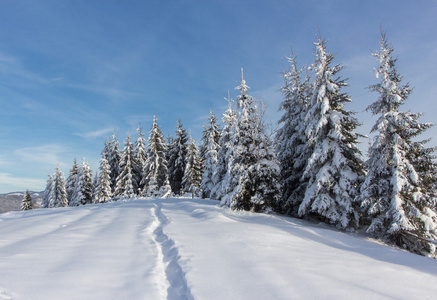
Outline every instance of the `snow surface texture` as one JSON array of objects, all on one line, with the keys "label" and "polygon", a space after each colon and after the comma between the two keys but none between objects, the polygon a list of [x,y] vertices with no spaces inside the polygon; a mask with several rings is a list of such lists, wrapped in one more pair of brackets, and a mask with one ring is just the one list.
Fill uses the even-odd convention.
[{"label": "snow surface texture", "polygon": [[335,231],[323,224],[315,224],[287,217],[228,210],[217,205],[217,201],[184,198],[172,199],[151,199],[141,198],[132,201],[61,208],[32,210],[25,212],[10,212],[0,215],[0,299],[298,299],[435,299],[437,292],[437,261],[382,245],[353,234]]}]

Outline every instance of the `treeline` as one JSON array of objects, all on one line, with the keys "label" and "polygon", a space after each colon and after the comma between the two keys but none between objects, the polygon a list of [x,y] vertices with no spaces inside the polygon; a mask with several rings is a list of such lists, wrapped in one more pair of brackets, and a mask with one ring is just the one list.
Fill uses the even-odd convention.
[{"label": "treeline", "polygon": [[89,164],[84,160],[80,166],[75,161],[66,181],[59,166],[48,181],[42,207],[74,206],[118,200],[125,197],[144,196],[165,197],[189,192],[196,196],[220,200],[222,205],[232,208],[260,212],[274,211],[302,218],[316,218],[344,230],[354,230],[364,225],[376,237],[422,255],[435,256],[437,235],[437,204],[436,199],[437,175],[434,148],[425,146],[428,140],[418,141],[414,139],[433,125],[420,122],[421,113],[402,112],[400,108],[412,91],[408,84],[401,85],[402,78],[396,70],[392,47],[381,31],[380,51],[373,53],[380,65],[376,72],[380,82],[369,87],[378,97],[367,109],[378,118],[371,131],[375,136],[368,150],[368,160],[364,161],[358,145],[360,136],[356,131],[360,124],[353,112],[345,109],[352,96],[342,90],[348,82],[339,75],[344,67],[333,64],[334,56],[326,50],[326,41],[319,37],[315,44],[315,59],[310,68],[298,68],[295,55],[290,55],[288,69],[283,72],[284,84],[282,88],[283,100],[280,108],[283,113],[273,141],[266,132],[260,107],[250,95],[243,75],[238,89],[240,94],[234,101],[228,98],[228,109],[224,112],[221,128],[212,110],[198,148],[179,120],[175,134],[166,142],[155,117],[146,142],[140,125],[135,143],[127,136],[121,151],[115,134],[105,142],[98,174],[93,179]]}]

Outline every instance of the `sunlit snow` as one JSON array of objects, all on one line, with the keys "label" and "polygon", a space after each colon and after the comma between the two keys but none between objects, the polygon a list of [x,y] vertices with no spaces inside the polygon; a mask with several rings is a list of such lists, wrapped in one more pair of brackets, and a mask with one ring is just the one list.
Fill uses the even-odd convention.
[{"label": "sunlit snow", "polygon": [[219,207],[217,201],[185,198],[173,199],[141,199],[71,208],[39,209],[26,212],[11,212],[0,215],[0,299],[235,299],[431,299],[437,296],[437,261],[379,244],[357,234],[337,232],[328,226],[281,216],[234,211]]}]

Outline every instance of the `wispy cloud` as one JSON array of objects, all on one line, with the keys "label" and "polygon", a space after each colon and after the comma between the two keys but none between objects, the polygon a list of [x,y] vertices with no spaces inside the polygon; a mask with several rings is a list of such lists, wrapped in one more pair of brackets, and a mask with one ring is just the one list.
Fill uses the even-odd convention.
[{"label": "wispy cloud", "polygon": [[10,55],[0,52],[0,66],[2,66],[6,64],[12,64],[17,62],[16,58]]},{"label": "wispy cloud", "polygon": [[[21,61],[18,57],[13,56],[0,52],[0,74],[3,74],[3,77],[8,80],[12,80],[13,83],[22,85],[25,84],[41,84],[45,85],[50,84],[54,82],[58,82],[60,78],[55,78],[53,79],[44,77],[39,74],[32,71],[27,68]],[[13,80],[18,78],[20,80]]]},{"label": "wispy cloud", "polygon": [[0,188],[3,190],[11,190],[23,191],[26,189],[38,191],[43,189],[46,181],[42,179],[29,178],[23,177],[16,177],[8,173],[0,172]]},{"label": "wispy cloud", "polygon": [[60,160],[60,154],[67,152],[66,148],[62,145],[58,144],[47,144],[41,146],[31,147],[27,147],[15,150],[15,155],[20,159],[27,162],[48,164],[53,165],[59,162],[61,166],[64,165]]},{"label": "wispy cloud", "polygon": [[100,137],[106,135],[114,130],[113,128],[103,128],[105,129],[101,129],[93,131],[86,132],[80,133],[75,133],[73,134],[84,138],[95,138]]}]

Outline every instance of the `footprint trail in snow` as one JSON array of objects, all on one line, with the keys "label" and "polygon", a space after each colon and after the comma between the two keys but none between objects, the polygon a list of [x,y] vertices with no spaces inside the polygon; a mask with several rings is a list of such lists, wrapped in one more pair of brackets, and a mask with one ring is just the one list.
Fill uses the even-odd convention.
[{"label": "footprint trail in snow", "polygon": [[167,287],[166,291],[166,298],[169,300],[183,299],[192,300],[193,298],[189,287],[188,287],[184,272],[179,263],[180,256],[177,248],[173,240],[163,232],[163,228],[170,222],[162,211],[163,204],[155,201],[155,208],[153,208],[152,214],[155,218],[153,234],[154,234],[154,239],[157,246],[161,253],[158,258],[157,272],[164,272],[163,277],[166,282],[160,286]]}]

